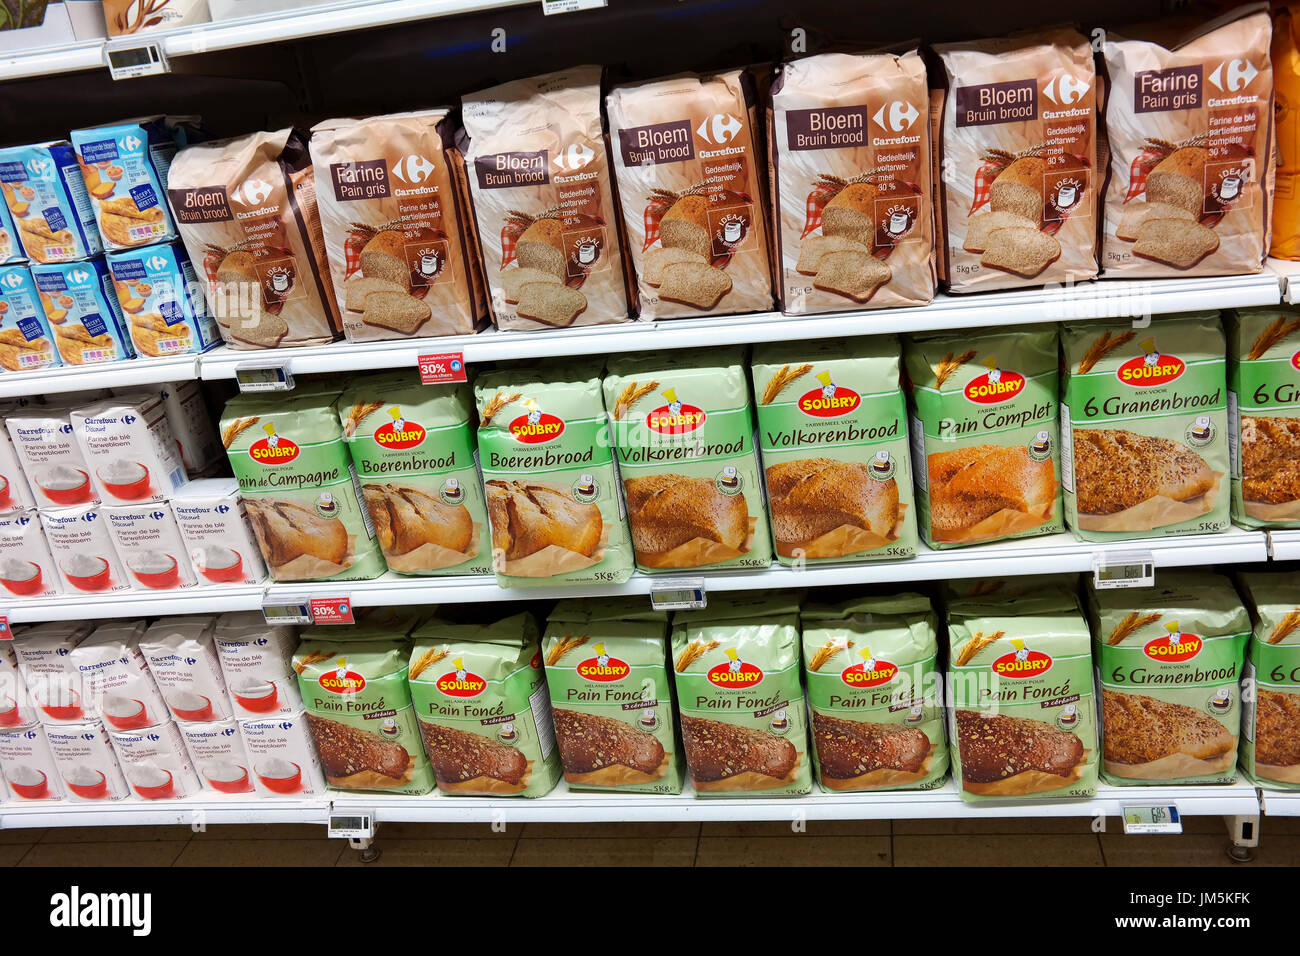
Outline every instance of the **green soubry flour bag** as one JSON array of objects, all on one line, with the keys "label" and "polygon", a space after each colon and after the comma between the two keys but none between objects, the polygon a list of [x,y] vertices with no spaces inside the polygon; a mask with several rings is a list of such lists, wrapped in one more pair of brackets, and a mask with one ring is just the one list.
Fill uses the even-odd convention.
[{"label": "green soubry flour bag", "polygon": [[1238,692],[1251,621],[1229,578],[1206,572],[1162,571],[1156,588],[1089,591],[1088,602],[1102,706],[1103,777],[1113,785],[1134,785],[1152,783],[1232,783],[1236,778],[1238,737],[1242,716]]},{"label": "green soubry flour bag", "polygon": [[899,387],[899,343],[892,335],[867,338],[756,347],[751,366],[775,549],[780,563],[828,563],[914,556],[916,549],[916,524],[905,404]]},{"label": "green soubry flour bag", "polygon": [[626,792],[679,793],[682,785],[680,747],[676,744],[671,682],[667,662],[667,614],[647,608],[643,600],[611,599],[603,601],[563,601],[551,613],[543,640],[546,674],[565,779],[570,789],[608,789]]},{"label": "green soubry flour bag", "polygon": [[1057,410],[1058,360],[1055,326],[1031,326],[1009,331],[990,330],[907,337],[904,341],[904,359],[909,389],[910,431],[917,486],[918,522],[921,536],[933,548],[947,548],[979,542],[1059,532],[1063,529],[1060,500]]},{"label": "green soubry flour bag", "polygon": [[1063,609],[1058,596],[1001,599],[995,604],[968,603],[951,606],[948,612],[950,655],[948,674],[952,704],[949,714],[953,774],[963,800],[974,802],[1016,799],[1086,797],[1095,795],[1097,779],[1097,733],[1088,627],[1078,609]]},{"label": "green soubry flour bag", "polygon": [[949,603],[968,600],[996,601],[1001,599],[1034,595],[1058,595],[1064,607],[1078,607],[1079,575],[1071,573],[1050,573],[1046,574],[958,579],[948,579],[942,582],[941,589],[943,596]]},{"label": "green soubry flour bag", "polygon": [[227,403],[221,422],[222,438],[248,514],[272,577],[277,581],[370,579],[387,570],[369,515],[361,500],[360,485],[345,443],[335,404],[337,391],[308,392],[240,396]]},{"label": "green soubry flour bag", "polygon": [[488,625],[457,625],[433,620],[415,632],[410,667],[410,686],[422,737],[442,793],[534,797],[545,796],[562,776],[535,621],[531,614],[517,614]]},{"label": "green soubry flour bag", "polygon": [[932,789],[943,785],[949,761],[943,719],[942,677],[937,662],[937,618],[926,596],[909,592],[891,596],[858,598],[834,605],[807,605],[801,612],[804,668],[811,713],[813,747],[819,782],[828,791],[914,789]]},{"label": "green soubry flour bag", "polygon": [[1198,313],[1173,317],[1157,317],[1148,328],[1133,329],[1129,320],[1063,326],[1061,339],[1065,366],[1062,409],[1062,465],[1067,521],[1079,540],[1097,541],[1219,532],[1228,529],[1230,504],[1224,481],[1229,469],[1225,340],[1218,313]]},{"label": "green soubry flour bag", "polygon": [[407,682],[410,642],[386,629],[359,625],[350,627],[318,627],[306,629],[293,661],[313,741],[331,789],[426,794],[434,787],[433,776],[420,739]]},{"label": "green soubry flour bag", "polygon": [[493,565],[502,586],[625,582],[631,575],[633,564],[616,469],[609,442],[599,380],[577,363],[563,363],[542,369],[518,368],[497,370],[479,377],[474,384],[479,417],[477,440],[491,530]]},{"label": "green soubry flour bag", "polygon": [[491,573],[491,548],[472,424],[473,397],[468,385],[422,385],[410,371],[398,371],[356,378],[342,394],[337,405],[347,447],[362,485],[362,494],[389,569],[410,574]]},{"label": "green soubry flour bag", "polygon": [[1225,312],[1229,352],[1228,424],[1231,430],[1232,518],[1245,527],[1300,527],[1300,309],[1273,306]]},{"label": "green soubry flour bag", "polygon": [[1242,767],[1256,785],[1272,789],[1300,790],[1300,590],[1293,572],[1275,573],[1243,573],[1237,578],[1247,598],[1254,627],[1243,682],[1243,716],[1240,746]]},{"label": "green soubry flour bag", "polygon": [[798,603],[790,594],[771,598],[712,599],[707,609],[677,613],[673,618],[672,647],[679,714],[689,777],[698,795],[797,795],[811,792],[804,696],[800,678]]},{"label": "green soubry flour bag", "polygon": [[750,568],[770,566],[772,554],[770,532],[754,440],[754,426],[742,347],[624,356],[611,360],[603,388],[624,489],[637,566],[643,571],[656,572],[708,566],[712,568]]}]

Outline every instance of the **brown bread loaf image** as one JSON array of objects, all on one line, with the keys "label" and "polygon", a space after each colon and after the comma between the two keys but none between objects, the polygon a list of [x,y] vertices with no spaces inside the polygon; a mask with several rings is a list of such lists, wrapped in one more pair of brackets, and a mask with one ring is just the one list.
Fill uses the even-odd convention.
[{"label": "brown bread loaf image", "polygon": [[991,211],[1012,213],[1030,221],[1036,230],[1042,221],[1043,211],[1044,177],[1047,167],[1045,160],[1037,156],[1024,156],[1013,161],[1000,172],[990,187],[989,202]]},{"label": "brown bread loaf image", "polygon": [[642,478],[630,478],[625,481],[629,523],[636,552],[650,554],[667,552],[698,537],[714,541],[738,550],[749,533],[749,516],[744,494],[725,495],[718,491],[711,480],[672,474],[658,474]]},{"label": "brown bread loaf image", "polygon": [[336,564],[342,564],[348,552],[348,536],[342,521],[323,517],[292,502],[262,499],[245,499],[248,516],[268,563],[274,567],[279,567],[303,555],[311,555]]},{"label": "brown bread loaf image", "polygon": [[1300,763],[1300,695],[1276,692],[1259,687],[1256,717],[1255,760],[1259,763],[1275,766],[1294,766]]},{"label": "brown bread loaf image", "polygon": [[815,275],[819,272],[821,258],[835,252],[857,252],[865,254],[869,253],[869,247],[854,239],[840,235],[815,235],[807,238],[800,245],[799,257],[796,266],[796,272],[805,275]]},{"label": "brown bread loaf image", "polygon": [[392,484],[367,484],[361,489],[384,554],[405,554],[425,544],[433,544],[462,553],[469,547],[473,533],[473,523],[464,504],[450,505],[415,488]]},{"label": "brown bread loaf image", "polygon": [[659,288],[660,299],[691,305],[703,310],[715,308],[720,300],[732,290],[732,280],[727,273],[706,263],[680,262],[666,266]]},{"label": "brown bread loaf image", "polygon": [[366,296],[362,320],[366,324],[392,330],[407,335],[413,335],[432,315],[429,304],[403,292],[373,291]]},{"label": "brown bread loaf image", "polygon": [[556,218],[538,218],[519,237],[516,248],[517,255],[521,268],[532,269],[552,275],[562,280],[566,277],[566,264],[562,241],[562,225]]},{"label": "brown bread loaf image", "polygon": [[383,279],[401,286],[404,290],[409,288],[410,277],[404,250],[405,240],[402,233],[392,230],[384,230],[375,233],[363,248],[360,256],[362,276]]},{"label": "brown bread loaf image", "polygon": [[1084,757],[1083,744],[1076,735],[1059,730],[1046,722],[1002,715],[992,715],[958,709],[955,714],[962,779],[976,783],[992,783],[1029,770],[1066,777]]},{"label": "brown bread loaf image", "polygon": [[326,776],[333,779],[343,778],[367,771],[400,781],[406,774],[411,763],[411,755],[398,743],[385,740],[377,734],[308,713],[308,725]]},{"label": "brown bread loaf image", "polygon": [[1173,220],[1194,223],[1197,217],[1195,213],[1180,206],[1159,202],[1135,202],[1126,206],[1116,232],[1118,238],[1128,241],[1135,241],[1143,224],[1150,220]]},{"label": "brown bread loaf image", "polygon": [[566,285],[533,282],[522,285],[517,306],[518,315],[554,327],[568,327],[587,307],[588,302],[583,293]]},{"label": "brown bread loaf image", "polygon": [[494,550],[503,552],[507,559],[523,558],[553,544],[590,557],[601,541],[602,520],[599,508],[594,504],[583,504],[576,501],[563,488],[537,482],[492,480],[486,482],[487,500]]},{"label": "brown bread loaf image", "polygon": [[812,726],[822,776],[837,779],[849,779],[879,769],[893,769],[913,773],[920,770],[930,750],[929,738],[921,730],[894,724],[884,724],[841,719],[814,712]]},{"label": "brown bread loaf image", "polygon": [[1203,212],[1205,171],[1208,154],[1207,148],[1197,146],[1187,146],[1173,151],[1153,168],[1146,181],[1146,193],[1150,202],[1165,203],[1186,210],[1197,217]]},{"label": "brown bread loaf image", "polygon": [[1034,278],[1061,256],[1061,246],[1056,238],[1035,228],[1012,226],[995,230],[989,233],[986,246],[980,261],[984,265],[1027,278]]},{"label": "brown bread loaf image", "polygon": [[1032,513],[1048,513],[1055,499],[1056,483],[1052,460],[1033,461],[1024,447],[1006,447],[994,445],[978,445],[930,455],[928,460],[932,533],[941,538],[962,533],[997,512],[1008,509]]},{"label": "brown bread loaf image", "polygon": [[647,284],[656,287],[662,285],[665,269],[679,263],[690,263],[707,266],[708,262],[707,257],[688,249],[671,247],[661,247],[650,250],[645,256],[643,277]]},{"label": "brown bread loaf image", "polygon": [[529,770],[527,758],[517,748],[501,744],[481,735],[421,720],[419,727],[437,781],[441,784],[455,784],[481,777],[489,777],[513,785],[522,783]]},{"label": "brown bread loaf image", "polygon": [[866,463],[842,462],[826,458],[810,458],[779,463],[765,470],[778,553],[785,555],[826,533],[845,525],[850,525],[885,536],[892,532],[900,516],[897,482],[892,478],[882,482],[871,478]]},{"label": "brown bread loaf image", "polygon": [[365,312],[367,305],[367,300],[371,293],[384,292],[405,295],[406,287],[395,282],[385,279],[365,276],[348,281],[345,286],[345,307],[348,312]]},{"label": "brown bread loaf image", "polygon": [[554,712],[556,734],[565,774],[586,774],[614,765],[621,765],[649,775],[657,774],[665,755],[662,744],[653,736],[623,721],[588,713],[582,713],[557,707]]},{"label": "brown bread loaf image", "polygon": [[1074,433],[1075,468],[1078,512],[1089,514],[1113,514],[1134,506],[1157,495],[1183,501],[1205,494],[1216,486],[1217,478],[1203,458],[1180,443],[1168,439],[1146,436],[1119,429],[1076,429]]},{"label": "brown bread loaf image", "polygon": [[535,268],[527,268],[522,267],[504,270],[500,275],[500,279],[505,301],[512,304],[519,302],[523,290],[529,284],[538,284],[563,285],[563,279],[553,273]]},{"label": "brown bread loaf image", "polygon": [[963,245],[965,251],[982,253],[988,248],[991,236],[996,230],[1013,227],[1037,229],[1036,223],[1014,212],[999,211],[978,214],[972,217],[967,224],[967,230]]},{"label": "brown bread loaf image", "polygon": [[683,744],[691,779],[702,782],[719,781],[742,773],[753,772],[779,779],[787,777],[794,768],[798,753],[789,741],[766,732],[711,720],[681,715]]},{"label": "brown bread loaf image", "polygon": [[1110,691],[1102,688],[1104,760],[1127,764],[1141,764],[1178,754],[1184,754],[1199,760],[1208,760],[1235,751],[1237,740],[1219,721],[1194,708],[1143,696]]},{"label": "brown bread loaf image", "polygon": [[[872,182],[861,182],[848,184],[829,201],[823,211],[822,226],[823,236],[848,238],[868,248],[872,246],[876,234],[875,211],[875,200],[884,193]],[[891,181],[890,186],[894,188],[897,184]]]},{"label": "brown bread loaf image", "polygon": [[818,261],[818,270],[814,279],[815,288],[836,293],[860,303],[870,300],[878,289],[890,281],[892,274],[890,267],[879,259],[865,252],[853,251],[841,251],[824,253]]},{"label": "brown bread loaf image", "polygon": [[1275,504],[1300,500],[1300,419],[1262,416],[1242,416],[1240,436],[1242,460],[1242,487],[1244,500]]},{"label": "brown bread loaf image", "polygon": [[661,241],[665,248],[679,248],[693,252],[707,260],[712,254],[708,220],[709,201],[707,195],[684,195],[665,212],[660,224]]},{"label": "brown bread loaf image", "polygon": [[1167,219],[1148,219],[1139,227],[1133,249],[1135,255],[1182,269],[1188,269],[1218,249],[1220,244],[1218,234],[1213,230],[1192,222]]}]

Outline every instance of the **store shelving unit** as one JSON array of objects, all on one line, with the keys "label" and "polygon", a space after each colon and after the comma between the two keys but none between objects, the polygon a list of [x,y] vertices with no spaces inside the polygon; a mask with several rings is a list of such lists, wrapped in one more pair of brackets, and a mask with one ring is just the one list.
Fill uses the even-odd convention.
[{"label": "store shelving unit", "polygon": [[1300,529],[1279,529],[1268,531],[1270,559],[1277,561],[1300,560]]},{"label": "store shelving unit", "polygon": [[1282,791],[1260,790],[1260,802],[1261,810],[1268,816],[1300,816],[1300,791],[1286,792]]},{"label": "store shelving unit", "polygon": [[161,358],[144,358],[86,366],[66,366],[31,372],[0,373],[0,399],[37,395],[56,395],[62,392],[110,387],[118,388],[197,379],[199,375],[197,356],[184,355]]}]

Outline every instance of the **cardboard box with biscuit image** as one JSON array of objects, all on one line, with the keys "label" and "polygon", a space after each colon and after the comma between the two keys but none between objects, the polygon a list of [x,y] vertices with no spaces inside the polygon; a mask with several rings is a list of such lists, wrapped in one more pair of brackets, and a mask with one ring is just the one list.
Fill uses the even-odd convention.
[{"label": "cardboard box with biscuit image", "polygon": [[738,569],[768,567],[772,556],[771,535],[757,453],[744,348],[731,347],[664,354],[644,353],[613,358],[603,384],[619,469],[624,487],[637,566],[648,573],[706,566]]},{"label": "cardboard box with biscuit image", "polygon": [[890,335],[868,339],[834,340],[800,345],[774,344],[755,347],[751,364],[759,434],[776,554],[782,564],[852,561],[877,558],[911,557],[916,551],[916,523],[905,403],[899,382],[899,341]]},{"label": "cardboard box with biscuit image", "polygon": [[412,643],[405,635],[383,627],[356,625],[306,628],[302,642],[292,659],[307,716],[308,727],[330,790],[373,791],[420,795],[431,792],[435,780],[422,744],[407,678]]},{"label": "cardboard box with biscuit image", "polygon": [[72,144],[66,141],[53,141],[34,145],[0,148],[0,190],[16,227],[16,235],[26,258],[35,263],[68,263],[98,255],[103,248],[84,183],[79,173],[77,156]]},{"label": "cardboard box with biscuit image", "polygon": [[833,604],[806,604],[801,612],[804,671],[809,701],[814,758],[819,784],[827,791],[933,789],[943,784],[949,764],[943,716],[942,679],[937,660],[937,618],[928,598],[913,592],[886,596],[864,596]]},{"label": "cardboard box with biscuit image", "polygon": [[283,396],[262,395],[240,396],[227,404],[220,425],[224,444],[253,530],[274,581],[371,579],[385,572],[386,566],[343,435],[336,406],[339,394],[334,388],[315,391],[308,387]]},{"label": "cardboard box with biscuit image", "polygon": [[105,249],[110,252],[150,245],[174,239],[176,232],[166,200],[168,168],[177,150],[176,139],[164,116],[154,116],[128,122],[110,124],[71,131],[71,138],[84,184]]},{"label": "cardboard box with biscuit image", "polygon": [[1229,578],[1205,571],[1163,571],[1155,588],[1087,591],[1088,607],[1101,701],[1102,777],[1112,785],[1173,784],[1225,784],[1235,782],[1239,739],[1246,691],[1240,686],[1251,623],[1241,599]]},{"label": "cardboard box with biscuit image", "polygon": [[157,357],[206,351],[221,343],[216,323],[208,312],[198,279],[182,243],[172,243],[111,254],[106,259],[113,278],[113,286],[136,352],[142,356]]},{"label": "cardboard box with biscuit image", "polygon": [[[1238,575],[1237,581],[1251,615],[1252,631],[1243,677],[1241,736],[1239,742],[1241,768],[1254,783],[1267,789],[1300,790],[1300,599],[1291,572],[1249,572]],[[1243,692],[1250,685],[1256,690],[1253,698]]]},{"label": "cardboard box with biscuit image", "polygon": [[796,796],[811,793],[812,776],[807,748],[807,718],[800,672],[798,597],[787,592],[753,598],[712,598],[704,610],[676,612],[672,622],[671,647],[683,745],[689,779],[698,796]]},{"label": "cardboard box with biscuit image", "polygon": [[1067,524],[1080,540],[1099,541],[1221,532],[1229,527],[1230,495],[1226,478],[1229,465],[1225,339],[1218,313],[1207,312],[1157,318],[1147,329],[1133,329],[1127,319],[1064,326],[1061,333],[1065,375],[1062,384],[1062,460]]},{"label": "cardboard box with biscuit image", "polygon": [[667,613],[647,608],[642,601],[615,599],[571,599],[559,602],[551,612],[542,644],[556,735],[567,785],[572,789],[615,790],[621,792],[680,793],[682,784],[682,764],[672,700],[673,692],[667,661]]},{"label": "cardboard box with biscuit image", "polygon": [[1096,794],[1098,747],[1089,629],[1078,606],[1063,608],[1056,596],[1004,598],[992,604],[981,601],[955,602],[948,609],[949,656],[946,673],[953,704],[948,713],[952,776],[964,801],[973,803],[1008,800],[1089,798]]},{"label": "cardboard box with biscuit image", "polygon": [[1060,27],[985,40],[938,45],[934,50],[943,64],[943,94],[938,148],[944,199],[938,210],[941,269],[950,292],[973,292],[1085,280],[1097,276],[1097,196],[1103,179],[1097,168],[1097,122],[1098,84],[1089,40],[1072,28]]},{"label": "cardboard box with biscuit image", "polygon": [[475,440],[472,426],[473,394],[469,385],[422,385],[414,371],[406,370],[356,377],[342,394],[337,405],[348,450],[362,485],[362,494],[389,569],[406,574],[488,574],[492,572],[491,545],[482,481],[475,463]]},{"label": "cardboard box with biscuit image", "polygon": [[21,263],[25,261],[27,257],[20,244],[17,230],[7,199],[8,194],[12,187],[0,180],[0,200],[0,265]]},{"label": "cardboard box with biscuit image", "polygon": [[1110,174],[1105,196],[1102,265],[1107,274],[1126,278],[1249,274],[1261,271],[1268,249],[1273,200],[1275,110],[1270,45],[1272,27],[1267,4],[1243,4],[1211,21],[1186,19],[1134,25],[1109,34],[1102,50],[1110,83],[1105,115],[1110,154]]},{"label": "cardboard box with biscuit image", "polygon": [[1057,333],[1054,326],[1029,326],[1013,332],[987,330],[907,336],[904,341],[905,380],[908,396],[920,535],[930,547],[938,549],[1001,539],[1053,533],[1063,530],[1059,474]]},{"label": "cardboard box with biscuit image", "polygon": [[32,276],[55,344],[64,365],[89,365],[134,358],[135,352],[109,270],[103,258],[50,265],[33,263]]},{"label": "cardboard box with biscuit image", "polygon": [[25,265],[0,266],[0,368],[14,372],[56,367],[62,364],[62,360],[54,345],[54,338],[33,278]]},{"label": "cardboard box with biscuit image", "polygon": [[522,366],[497,370],[476,378],[474,387],[478,413],[477,443],[491,534],[493,566],[502,587],[518,587],[561,583],[624,582],[634,570],[632,552],[600,388],[589,363],[570,362],[531,368]]},{"label": "cardboard box with biscuit image", "polygon": [[611,181],[611,162],[601,120],[601,67],[590,64],[496,86],[462,98],[462,129],[456,138],[466,157],[493,316],[498,329],[530,330],[628,321],[628,293],[621,242],[622,226]]},{"label": "cardboard box with biscuit image", "polygon": [[452,624],[434,619],[414,632],[408,680],[420,731],[441,794],[544,797],[561,778],[562,768],[550,712],[537,621],[525,612],[487,624]]},{"label": "cardboard box with biscuit image", "polygon": [[849,309],[923,305],[932,300],[935,284],[934,241],[926,69],[917,50],[898,54],[821,54],[782,64],[773,83],[769,147],[776,208],[780,295],[786,313],[805,314]]},{"label": "cardboard box with biscuit image", "polygon": [[471,334],[486,320],[486,305],[461,156],[452,144],[454,123],[447,109],[436,109],[371,117],[326,120],[313,127],[310,145],[318,206],[332,284],[346,336],[351,341]]}]

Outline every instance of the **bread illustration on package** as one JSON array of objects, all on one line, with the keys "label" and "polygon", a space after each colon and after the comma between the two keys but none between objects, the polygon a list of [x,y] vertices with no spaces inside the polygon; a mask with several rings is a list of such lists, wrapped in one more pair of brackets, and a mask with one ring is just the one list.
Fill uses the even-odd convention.
[{"label": "bread illustration on package", "polygon": [[801,610],[804,670],[812,721],[812,738],[819,783],[828,791],[895,789],[933,789],[943,785],[949,763],[943,716],[942,676],[937,663],[937,620],[928,598],[921,594],[903,593],[889,596],[856,598],[837,604],[808,604]]},{"label": "bread illustration on package", "polygon": [[1157,23],[1108,34],[1102,50],[1109,79],[1106,119],[1111,169],[1106,193],[1102,265],[1108,274],[1130,277],[1259,273],[1267,256],[1274,166],[1273,72],[1269,55],[1272,26],[1265,4],[1246,4],[1208,23]]},{"label": "bread illustration on package", "polygon": [[1290,572],[1240,574],[1237,580],[1247,601],[1253,627],[1242,685],[1255,687],[1254,698],[1243,693],[1240,747],[1241,767],[1255,784],[1270,789],[1300,790],[1300,606],[1293,576]]},{"label": "bread illustration on package", "polygon": [[650,572],[707,566],[741,568],[768,567],[772,556],[771,537],[754,439],[755,433],[743,347],[656,354],[623,355],[611,361],[603,384],[619,469],[623,482],[637,567]]},{"label": "bread illustration on package", "polygon": [[904,346],[920,533],[930,547],[942,549],[984,541],[1061,532],[1062,528],[1057,388],[1058,378],[1057,335],[1054,326],[1028,326],[1013,331],[987,330],[907,336]]},{"label": "bread illustration on package", "polygon": [[55,141],[27,146],[0,148],[0,192],[17,228],[17,237],[27,258],[36,263],[65,263],[88,258],[102,252],[103,247],[83,180],[79,173],[77,154],[68,141]]},{"label": "bread illustration on package", "polygon": [[1112,785],[1180,783],[1232,783],[1236,778],[1238,736],[1242,724],[1241,677],[1251,621],[1230,579],[1217,573],[1164,570],[1156,587],[1137,590],[1088,590],[1088,612],[1093,634],[1093,649],[1101,698],[1102,777]]},{"label": "bread illustration on package", "polygon": [[770,796],[810,794],[813,785],[807,750],[807,718],[800,672],[798,602],[790,595],[769,597],[711,600],[705,610],[678,612],[673,617],[671,647],[683,745],[690,782],[700,797],[714,794]]},{"label": "bread illustration on package", "polygon": [[1070,28],[1057,29],[980,41],[935,46],[946,76],[938,145],[944,200],[940,211],[941,274],[951,292],[984,291],[1094,278],[1097,274],[1096,228],[1097,197],[1102,178],[1097,172],[1097,86],[1092,49],[1086,38]]},{"label": "bread illustration on package", "polygon": [[837,340],[794,346],[784,344],[755,347],[751,364],[757,407],[759,445],[762,453],[776,554],[781,564],[909,557],[916,552],[916,529],[905,401],[899,387],[899,342],[890,335],[867,339]]},{"label": "bread illustration on package", "polygon": [[599,66],[582,66],[485,89],[462,99],[463,132],[457,137],[466,155],[495,322],[499,329],[539,329],[627,321],[627,286],[619,238],[621,229],[611,182],[610,162],[602,129]]},{"label": "bread illustration on package", "polygon": [[346,335],[352,342],[472,333],[486,309],[461,155],[452,145],[452,124],[446,108],[357,119],[331,119],[313,126],[310,147],[316,178],[316,192],[332,283]]},{"label": "bread illustration on package", "polygon": [[1078,539],[1095,541],[1221,532],[1229,527],[1230,504],[1225,479],[1229,469],[1225,339],[1218,313],[1207,312],[1157,318],[1147,329],[1132,329],[1129,320],[1063,326],[1061,334],[1065,376],[1062,386],[1062,467],[1067,521]]},{"label": "bread illustration on package", "polygon": [[1228,311],[1224,314],[1229,350],[1229,416],[1232,487],[1232,519],[1245,527],[1300,527],[1300,387],[1300,311],[1291,308],[1271,306]]},{"label": "bread illustration on package", "polygon": [[926,69],[917,50],[900,55],[821,54],[781,65],[772,87],[771,172],[777,209],[781,300],[786,313],[803,314],[866,307],[922,305],[933,299],[935,281],[930,139]]},{"label": "bread illustration on package", "polygon": [[650,319],[767,311],[773,307],[769,228],[764,209],[764,170],[754,78],[745,69],[704,76],[686,74],[656,81],[615,87],[605,98],[622,213],[640,298],[640,318]]},{"label": "bread illustration on package", "polygon": [[491,530],[493,566],[500,584],[509,587],[558,583],[625,582],[633,571],[633,560],[598,378],[591,377],[589,364],[561,363],[540,369],[520,368],[497,370],[477,377],[474,387],[479,419],[477,442]]},{"label": "bread illustration on package", "polygon": [[53,265],[33,264],[32,275],[40,301],[63,363],[70,365],[88,365],[133,358],[135,352],[113,284],[112,277],[102,257],[83,261]]},{"label": "bread illustration on package", "polygon": [[54,337],[32,275],[24,265],[0,266],[0,367],[8,371],[23,371],[55,367],[63,364],[54,344]]},{"label": "bread illustration on package", "polygon": [[227,404],[221,422],[222,439],[263,556],[275,581],[370,579],[379,575],[386,567],[343,436],[337,409],[338,391],[326,387],[317,392],[297,390],[286,397],[266,395],[240,396]]},{"label": "bread illustration on package", "polygon": [[164,117],[155,116],[136,121],[74,130],[71,137],[80,171],[100,235],[107,250],[119,250],[155,244],[175,237],[175,229],[166,201],[168,168],[177,149],[176,140]]},{"label": "bread illustration on package", "polygon": [[666,612],[646,608],[642,602],[619,599],[572,599],[559,602],[551,612],[542,645],[554,722],[566,783],[570,789],[616,790],[622,792],[679,793],[682,785],[681,759],[676,736],[668,658]]},{"label": "bread illustration on package", "polygon": [[345,441],[362,487],[362,494],[389,569],[408,574],[491,573],[491,547],[481,478],[477,469],[475,441],[471,423],[474,397],[468,385],[424,386],[410,370],[359,377],[342,393],[337,406]]},{"label": "bread illustration on package", "polygon": [[181,150],[172,161],[167,192],[179,231],[192,262],[201,267],[209,309],[225,342],[238,350],[321,344],[337,338],[341,326],[327,262],[307,147],[298,132],[289,128],[231,139],[205,142]]},{"label": "bread illustration on package", "polygon": [[976,599],[949,602],[948,625],[950,648],[947,676],[953,706],[948,713],[952,773],[963,801],[973,802],[1027,798],[1092,797],[1097,789],[1097,731],[1089,632],[1076,601],[1065,608],[1055,596]]},{"label": "bread illustration on package", "polygon": [[112,254],[107,258],[115,293],[136,352],[141,355],[152,357],[201,352],[220,344],[216,323],[208,313],[199,282],[183,245],[174,243]]},{"label": "bread illustration on package", "polygon": [[548,701],[537,623],[530,614],[516,614],[488,625],[459,625],[433,620],[414,632],[409,678],[420,733],[441,793],[536,797],[547,795],[562,775]]}]

